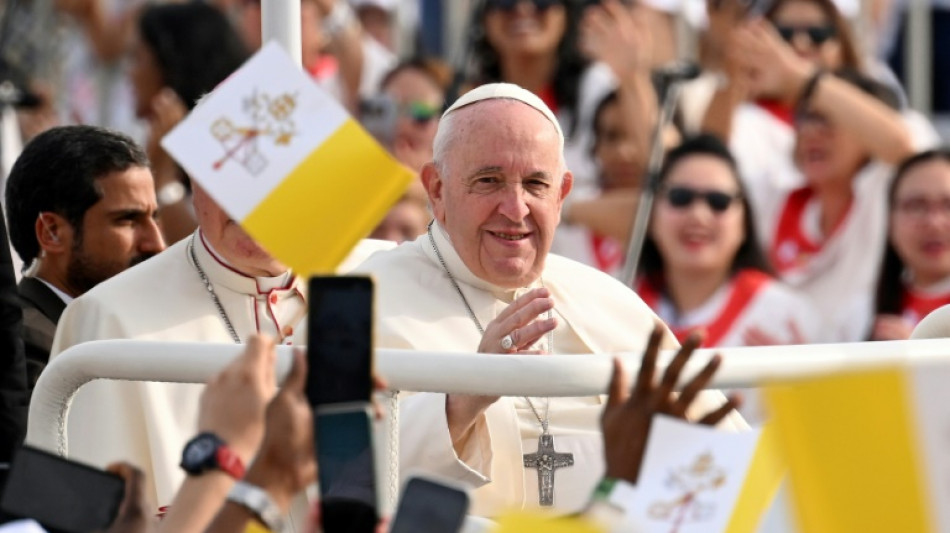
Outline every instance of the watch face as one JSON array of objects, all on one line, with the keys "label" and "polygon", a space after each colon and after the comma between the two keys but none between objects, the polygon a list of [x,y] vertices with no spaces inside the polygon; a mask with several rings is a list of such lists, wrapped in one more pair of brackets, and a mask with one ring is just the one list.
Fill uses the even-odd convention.
[{"label": "watch face", "polygon": [[184,453],[183,462],[191,466],[198,466],[205,462],[214,452],[217,444],[210,438],[201,438],[192,442],[186,449]]}]

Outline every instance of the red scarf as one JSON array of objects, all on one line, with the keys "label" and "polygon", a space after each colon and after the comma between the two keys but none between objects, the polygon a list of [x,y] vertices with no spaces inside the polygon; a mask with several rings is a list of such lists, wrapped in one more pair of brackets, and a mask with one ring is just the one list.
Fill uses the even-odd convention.
[{"label": "red scarf", "polygon": [[950,293],[930,295],[917,292],[908,287],[904,286],[902,290],[902,316],[915,326],[922,319],[936,309],[945,305],[950,304]]},{"label": "red scarf", "polygon": [[[691,328],[671,328],[672,332],[680,342],[684,341],[688,335],[694,331],[705,331],[703,347],[716,347],[732,328],[735,322],[749,304],[771,280],[770,276],[760,271],[751,269],[744,269],[735,274],[731,280],[731,287],[724,306],[718,316],[709,323]],[[657,284],[641,279],[637,284],[637,293],[649,307],[655,311],[659,310],[661,294]]]},{"label": "red scarf", "polygon": [[818,254],[830,238],[847,218],[847,214],[838,222],[830,235],[826,236],[822,242],[815,242],[802,232],[802,219],[808,202],[814,195],[814,191],[809,187],[802,187],[791,192],[788,196],[782,209],[769,254],[769,259],[779,273],[785,273],[802,267],[808,264],[812,257]]},{"label": "red scarf", "polygon": [[536,94],[550,109],[556,116],[558,112],[558,105],[556,96],[553,85],[549,84],[543,88]]},{"label": "red scarf", "polygon": [[591,232],[589,235],[590,245],[593,252],[596,266],[599,270],[609,273],[614,271],[623,261],[624,252],[623,248],[617,240],[611,237],[605,237]]},{"label": "red scarf", "polygon": [[766,111],[771,115],[790,127],[794,127],[794,109],[777,100],[761,99],[756,102],[757,105]]}]

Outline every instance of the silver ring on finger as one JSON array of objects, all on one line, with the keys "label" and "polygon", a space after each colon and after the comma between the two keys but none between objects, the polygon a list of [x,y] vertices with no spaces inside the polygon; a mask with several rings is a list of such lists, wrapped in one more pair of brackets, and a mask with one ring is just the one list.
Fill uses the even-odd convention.
[{"label": "silver ring on finger", "polygon": [[501,346],[504,350],[511,350],[514,346],[514,341],[511,334],[508,334],[503,337],[500,342]]}]

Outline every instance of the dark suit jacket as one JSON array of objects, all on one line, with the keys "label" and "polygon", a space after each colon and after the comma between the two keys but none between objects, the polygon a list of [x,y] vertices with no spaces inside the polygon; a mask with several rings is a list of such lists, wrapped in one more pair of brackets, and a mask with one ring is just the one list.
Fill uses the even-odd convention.
[{"label": "dark suit jacket", "polygon": [[17,284],[23,312],[23,325],[22,338],[24,343],[26,355],[27,377],[31,392],[40,374],[47,364],[58,321],[66,305],[60,297],[42,282],[34,278],[25,277]]},{"label": "dark suit jacket", "polygon": [[17,295],[16,283],[2,210],[0,210],[0,462],[6,462],[10,460],[13,451],[25,436],[28,401],[24,352],[21,336],[21,311]]}]

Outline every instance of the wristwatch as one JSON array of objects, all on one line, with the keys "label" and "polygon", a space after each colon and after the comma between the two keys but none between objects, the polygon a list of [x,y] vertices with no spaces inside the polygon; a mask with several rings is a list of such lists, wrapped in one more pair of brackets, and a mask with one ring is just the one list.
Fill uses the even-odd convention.
[{"label": "wristwatch", "polygon": [[212,433],[206,432],[198,435],[185,445],[180,466],[190,475],[199,475],[209,470],[218,469],[228,474],[233,478],[239,480],[244,476],[245,468],[242,460],[224,441]]},{"label": "wristwatch", "polygon": [[283,514],[266,491],[259,487],[244,481],[237,481],[228,494],[227,500],[248,509],[263,524],[272,532],[279,533],[283,531],[284,523]]}]

